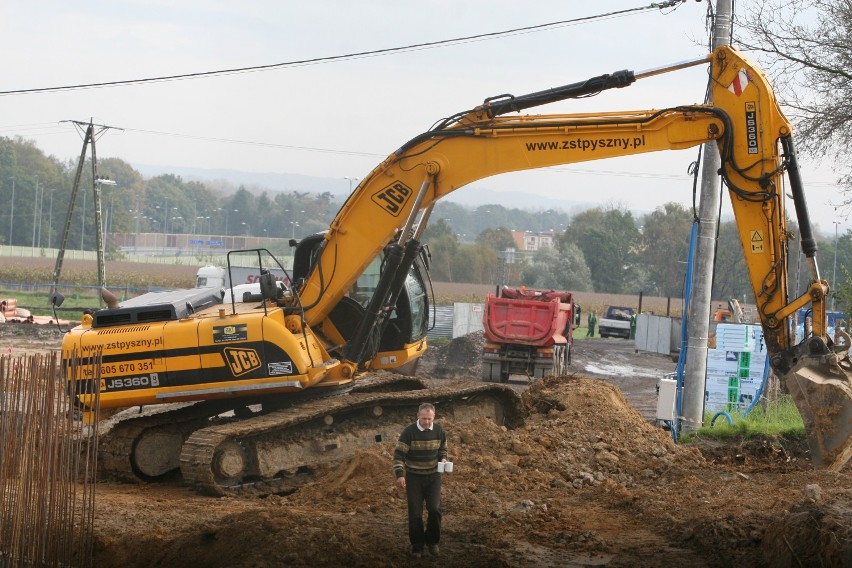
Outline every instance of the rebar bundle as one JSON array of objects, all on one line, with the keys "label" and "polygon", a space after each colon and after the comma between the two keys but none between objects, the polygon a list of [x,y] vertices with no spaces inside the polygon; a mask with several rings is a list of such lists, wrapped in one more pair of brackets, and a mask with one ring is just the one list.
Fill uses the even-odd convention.
[{"label": "rebar bundle", "polygon": [[[71,403],[80,397],[88,402],[91,411],[97,412],[100,377],[100,356],[95,364],[87,357],[85,368],[98,375],[86,381],[66,381],[58,366],[57,353],[49,355],[0,356],[0,568],[13,567],[71,566],[88,567],[92,565],[94,504],[97,445],[97,415],[91,426],[84,424],[79,406]],[[72,358],[66,364],[71,377],[77,377],[79,358]]]}]

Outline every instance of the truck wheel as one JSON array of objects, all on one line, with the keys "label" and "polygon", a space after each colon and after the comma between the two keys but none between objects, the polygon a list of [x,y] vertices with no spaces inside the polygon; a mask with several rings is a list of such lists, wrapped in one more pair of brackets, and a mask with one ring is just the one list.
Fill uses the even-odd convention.
[{"label": "truck wheel", "polygon": [[552,374],[555,376],[562,376],[566,373],[567,345],[555,345],[553,353],[553,361]]},{"label": "truck wheel", "polygon": [[553,374],[553,367],[548,365],[538,365],[533,370],[533,378],[544,378],[545,376],[549,376]]},{"label": "truck wheel", "polygon": [[482,365],[481,375],[482,381],[487,382],[496,382],[501,380],[500,364],[495,364],[487,362],[483,362]]}]

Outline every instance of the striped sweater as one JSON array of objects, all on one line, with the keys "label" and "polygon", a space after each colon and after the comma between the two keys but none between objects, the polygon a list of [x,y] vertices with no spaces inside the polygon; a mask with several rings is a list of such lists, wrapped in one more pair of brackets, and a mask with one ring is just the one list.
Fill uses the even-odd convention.
[{"label": "striped sweater", "polygon": [[401,434],[394,452],[393,468],[396,477],[403,477],[406,472],[421,475],[431,474],[437,472],[437,462],[447,458],[447,445],[445,432],[439,424],[433,423],[432,429],[421,431],[415,421],[405,428]]}]

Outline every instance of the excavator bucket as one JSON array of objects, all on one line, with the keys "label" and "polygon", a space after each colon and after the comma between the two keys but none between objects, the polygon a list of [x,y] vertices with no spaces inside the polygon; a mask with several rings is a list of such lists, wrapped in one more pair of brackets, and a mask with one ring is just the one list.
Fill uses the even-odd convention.
[{"label": "excavator bucket", "polygon": [[785,386],[792,396],[804,422],[814,466],[838,472],[852,456],[852,368],[847,357],[841,360],[836,354],[830,352],[802,357],[796,365],[783,378]]}]

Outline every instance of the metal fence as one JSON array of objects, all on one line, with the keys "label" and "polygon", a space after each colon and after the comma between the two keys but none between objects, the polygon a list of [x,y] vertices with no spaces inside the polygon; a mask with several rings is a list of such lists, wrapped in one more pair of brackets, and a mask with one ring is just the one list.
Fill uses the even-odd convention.
[{"label": "metal fence", "polygon": [[483,304],[473,303],[457,303],[453,305],[435,306],[433,314],[433,326],[428,333],[427,339],[450,339],[469,334],[483,329],[482,316]]},{"label": "metal fence", "polygon": [[[91,566],[93,557],[94,496],[97,449],[97,427],[84,424],[69,402],[64,382],[59,372],[57,353],[49,355],[0,356],[0,566],[42,567]],[[99,376],[93,380],[69,385],[72,390],[79,385],[97,389]],[[84,393],[97,409],[98,392]],[[70,364],[71,369],[77,368],[75,357]],[[98,355],[94,368],[100,368]]]}]

